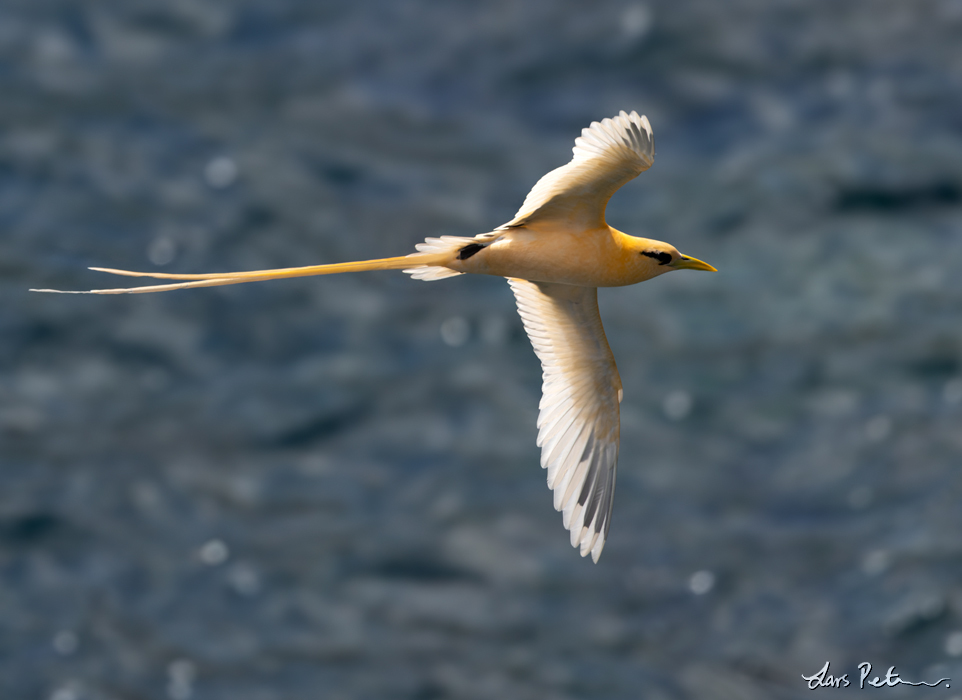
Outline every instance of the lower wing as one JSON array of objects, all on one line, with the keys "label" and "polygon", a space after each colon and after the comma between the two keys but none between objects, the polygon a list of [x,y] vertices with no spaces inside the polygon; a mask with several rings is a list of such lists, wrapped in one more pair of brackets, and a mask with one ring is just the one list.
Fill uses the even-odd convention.
[{"label": "lower wing", "polygon": [[525,329],[543,368],[543,396],[540,404],[538,445],[542,448],[541,464],[547,471],[548,486],[553,490],[555,509],[563,511],[564,525],[570,530],[572,546],[579,547],[582,557],[590,553],[596,563],[605,544],[610,524],[620,436],[620,405],[622,386],[615,362],[604,333],[598,308],[596,288],[509,279]]}]

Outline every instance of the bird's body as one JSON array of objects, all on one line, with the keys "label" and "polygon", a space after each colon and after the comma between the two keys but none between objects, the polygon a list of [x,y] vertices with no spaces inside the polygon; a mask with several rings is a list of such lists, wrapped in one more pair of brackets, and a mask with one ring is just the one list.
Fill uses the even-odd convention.
[{"label": "bird's body", "polygon": [[495,241],[464,260],[454,259],[447,265],[450,269],[464,273],[483,274],[545,282],[592,287],[612,287],[629,285],[646,280],[664,271],[640,262],[637,247],[640,240],[650,241],[629,236],[607,225],[595,229],[576,231],[560,229],[546,232],[543,226],[529,225],[498,232]]},{"label": "bird's body", "polygon": [[623,112],[617,117],[593,123],[576,141],[573,160],[542,177],[530,192],[515,218],[495,230],[469,238],[448,236],[426,239],[412,255],[367,261],[237,273],[187,274],[140,273],[103,268],[92,269],[128,276],[184,280],[180,283],[91,291],[98,294],[141,293],[284,278],[381,269],[402,269],[414,278],[431,281],[462,274],[484,274],[508,278],[526,331],[543,366],[543,394],[538,422],[538,441],[556,509],[564,512],[564,523],[571,533],[571,544],[597,561],[607,538],[615,480],[620,430],[619,406],[624,390],[603,329],[597,303],[597,288],[635,284],[675,269],[715,270],[708,264],[680,254],[671,244],[627,235],[606,224],[603,214],[609,198],[619,187],[651,166],[654,155],[653,137],[646,117]]}]

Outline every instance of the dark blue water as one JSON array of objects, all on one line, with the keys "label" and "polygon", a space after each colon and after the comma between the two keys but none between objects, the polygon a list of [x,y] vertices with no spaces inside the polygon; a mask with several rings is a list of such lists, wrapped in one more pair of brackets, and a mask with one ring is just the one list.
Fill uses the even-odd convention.
[{"label": "dark blue water", "polygon": [[[854,696],[951,698],[962,683],[962,3],[944,2],[509,2],[116,1],[87,3],[6,2],[0,14],[0,697],[46,700],[535,699],[741,700]],[[611,536],[598,566],[577,556],[552,506],[534,441],[541,374],[503,280],[464,277],[426,284],[389,272],[120,298],[32,296],[27,287],[82,289],[116,284],[87,265],[179,272],[256,269],[406,254],[426,235],[473,235],[508,221],[540,174],[567,161],[580,128],[623,109],[648,114],[659,146],[655,166],[614,197],[608,221],[624,231],[666,240],[720,268],[602,292],[602,314],[625,384],[621,461]],[[858,662],[880,675],[892,664],[910,681],[953,677],[953,689],[857,690]],[[803,680],[826,662],[853,687],[810,691]]]}]

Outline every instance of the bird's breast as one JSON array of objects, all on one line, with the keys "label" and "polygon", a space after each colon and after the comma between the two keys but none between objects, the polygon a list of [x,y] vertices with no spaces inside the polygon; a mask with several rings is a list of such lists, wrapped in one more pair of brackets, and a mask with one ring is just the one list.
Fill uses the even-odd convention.
[{"label": "bird's breast", "polygon": [[545,233],[523,227],[507,231],[500,239],[463,261],[456,261],[458,271],[564,284],[595,287],[620,286],[637,282],[633,277],[631,264],[633,255],[620,246],[608,230],[596,230],[573,233],[560,231]]}]

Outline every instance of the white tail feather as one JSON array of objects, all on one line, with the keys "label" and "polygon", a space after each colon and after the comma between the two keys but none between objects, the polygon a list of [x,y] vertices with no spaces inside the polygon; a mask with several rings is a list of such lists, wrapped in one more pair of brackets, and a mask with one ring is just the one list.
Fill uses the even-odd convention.
[{"label": "white tail feather", "polygon": [[[452,259],[456,258],[459,251],[467,245],[474,243],[488,244],[497,234],[487,233],[474,237],[442,236],[438,238],[432,237],[426,238],[424,242],[416,244],[416,250],[423,254],[445,254],[450,255]],[[464,274],[444,266],[420,265],[404,269],[403,272],[411,275],[414,280],[433,281]]]}]

